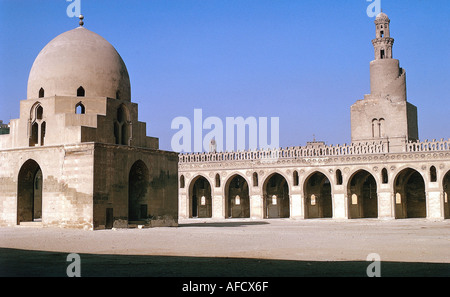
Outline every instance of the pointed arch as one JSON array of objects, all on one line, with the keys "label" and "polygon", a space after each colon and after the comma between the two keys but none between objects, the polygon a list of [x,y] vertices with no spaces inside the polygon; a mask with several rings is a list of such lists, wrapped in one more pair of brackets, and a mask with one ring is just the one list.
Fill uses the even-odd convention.
[{"label": "pointed arch", "polygon": [[43,181],[41,168],[35,160],[29,159],[21,166],[18,177],[17,200],[17,224],[24,222],[31,222],[40,220],[42,217],[42,199]]},{"label": "pointed arch", "polygon": [[249,185],[247,181],[241,174],[235,174],[230,176],[225,184],[225,194],[226,218],[250,218],[250,204],[249,189]]},{"label": "pointed arch", "polygon": [[297,171],[295,170],[294,169],[293,176],[293,186],[298,186],[299,184],[299,175]]},{"label": "pointed arch", "polygon": [[378,218],[378,202],[377,183],[375,177],[369,172],[363,169],[360,169],[353,173],[348,182],[347,188],[348,206],[349,219],[360,218]]},{"label": "pointed arch", "polygon": [[389,180],[388,175],[387,169],[385,168],[383,168],[381,172],[382,178],[382,182],[383,184],[387,184]]},{"label": "pointed arch", "polygon": [[305,217],[306,219],[315,218],[331,218],[333,214],[332,211],[332,189],[330,181],[326,175],[318,171],[317,171],[310,174],[306,179],[304,183],[303,189],[304,193]]},{"label": "pointed arch", "polygon": [[437,182],[437,171],[435,166],[431,166],[430,169],[430,182]]},{"label": "pointed arch", "polygon": [[443,183],[443,197],[444,213],[444,217],[445,219],[449,219],[450,217],[450,169],[444,176],[442,183]]},{"label": "pointed arch", "polygon": [[149,172],[148,168],[145,163],[141,160],[137,160],[131,167],[129,172],[128,187],[128,221],[132,221],[143,220],[147,219],[148,215],[148,199],[149,177]]},{"label": "pointed arch", "polygon": [[279,173],[273,173],[267,176],[263,184],[263,190],[264,196],[263,200],[264,208],[264,214],[265,218],[290,218],[290,202],[289,185],[285,177]]},{"label": "pointed arch", "polygon": [[78,114],[85,114],[85,107],[84,105],[81,101],[77,103],[75,107],[75,113]]},{"label": "pointed arch", "polygon": [[36,108],[36,118],[37,120],[41,120],[43,119],[43,115],[44,111],[42,106],[40,105],[39,104]]},{"label": "pointed arch", "polygon": [[85,90],[81,85],[77,90],[77,97],[85,97]]},{"label": "pointed arch", "polygon": [[212,217],[212,189],[211,184],[207,178],[202,175],[198,175],[191,180],[189,187],[189,218],[208,218]]},{"label": "pointed arch", "polygon": [[46,126],[46,122],[44,120],[41,124],[40,129],[41,129],[40,138],[40,145],[43,146],[45,145]]},{"label": "pointed arch", "polygon": [[426,218],[426,205],[425,180],[423,177],[417,170],[407,167],[397,174],[393,184],[395,196],[395,216],[397,219],[410,218]]},{"label": "pointed arch", "polygon": [[184,175],[181,175],[180,178],[180,188],[185,188],[185,180]]},{"label": "pointed arch", "polygon": [[221,183],[220,176],[218,173],[215,175],[215,186],[216,188],[220,187]]},{"label": "pointed arch", "polygon": [[343,180],[342,171],[339,169],[337,169],[335,175],[336,173],[336,185],[341,185],[343,184]]},{"label": "pointed arch", "polygon": [[114,123],[114,134],[116,142],[116,144],[127,145],[129,145],[129,142],[131,133],[130,128],[131,130],[131,125],[129,120],[130,118],[128,108],[123,104],[122,104],[117,108],[116,120]]},{"label": "pointed arch", "polygon": [[39,91],[38,97],[41,98],[45,97],[45,92],[43,88],[41,87]]},{"label": "pointed arch", "polygon": [[252,177],[253,187],[258,187],[258,181],[259,183],[258,178],[258,173],[256,172],[254,172]]}]

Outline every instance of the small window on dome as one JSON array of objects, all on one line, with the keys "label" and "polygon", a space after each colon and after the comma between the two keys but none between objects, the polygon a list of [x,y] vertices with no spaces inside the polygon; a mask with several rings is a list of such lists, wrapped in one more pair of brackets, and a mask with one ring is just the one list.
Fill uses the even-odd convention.
[{"label": "small window on dome", "polygon": [[77,90],[77,96],[80,97],[84,97],[85,95],[85,91],[83,87],[81,85]]},{"label": "small window on dome", "polygon": [[39,91],[39,98],[43,98],[45,93],[44,89],[42,87]]},{"label": "small window on dome", "polygon": [[120,92],[119,89],[116,93],[116,99],[120,99]]}]

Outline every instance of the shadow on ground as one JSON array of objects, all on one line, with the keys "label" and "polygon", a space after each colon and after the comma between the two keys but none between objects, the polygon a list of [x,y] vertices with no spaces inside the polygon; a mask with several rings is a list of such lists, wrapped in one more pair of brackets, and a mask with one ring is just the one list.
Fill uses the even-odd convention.
[{"label": "shadow on ground", "polygon": [[[219,258],[197,257],[165,256],[102,255],[96,254],[80,254],[81,277],[134,277],[138,276],[147,277],[299,277],[303,276],[324,277],[367,277],[366,270],[371,262],[359,261],[344,261],[336,262],[279,260],[239,258]],[[25,277],[66,277],[66,269],[72,262],[66,261],[68,253],[47,252],[0,248],[0,277],[14,276]],[[450,264],[441,263],[419,263],[381,262],[381,276],[399,277],[408,276],[450,276]]]},{"label": "shadow on ground", "polygon": [[256,222],[238,221],[228,221],[226,222],[204,222],[179,224],[178,227],[238,227],[254,225],[264,225],[271,224],[268,222],[264,222],[260,221]]}]

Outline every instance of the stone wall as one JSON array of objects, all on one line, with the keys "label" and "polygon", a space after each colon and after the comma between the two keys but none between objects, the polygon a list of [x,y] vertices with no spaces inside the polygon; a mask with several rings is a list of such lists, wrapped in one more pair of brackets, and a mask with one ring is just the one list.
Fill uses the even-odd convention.
[{"label": "stone wall", "polygon": [[[372,176],[376,183],[375,193],[377,218],[390,219],[396,218],[396,203],[404,203],[406,196],[396,202],[396,181],[405,187],[408,179],[402,181],[398,179],[408,167],[414,172],[418,172],[424,183],[426,218],[439,219],[447,218],[448,203],[444,198],[444,176],[450,172],[450,140],[411,142],[404,144],[402,153],[389,153],[387,148],[380,143],[373,143],[338,146],[324,146],[317,148],[299,147],[268,151],[259,151],[181,154],[179,158],[179,178],[184,180],[184,187],[179,188],[179,218],[190,218],[190,184],[200,175],[205,177],[212,186],[212,218],[226,218],[225,206],[228,198],[226,186],[230,178],[238,174],[247,180],[249,185],[250,207],[250,218],[265,218],[265,193],[264,184],[275,172],[284,177],[289,187],[290,207],[290,218],[304,219],[306,210],[305,203],[310,203],[310,197],[306,197],[307,193],[305,185],[309,177],[315,173],[321,173],[328,179],[331,188],[332,206],[332,217],[336,219],[345,219],[351,217],[349,211],[352,206],[352,194],[365,195],[351,192],[351,179],[359,172],[364,171]],[[214,187],[217,174],[220,178],[220,187]],[[432,178],[432,167],[436,170],[436,182]],[[252,177],[256,173],[258,177],[257,185]],[[356,203],[362,202],[364,197],[357,197]]]}]

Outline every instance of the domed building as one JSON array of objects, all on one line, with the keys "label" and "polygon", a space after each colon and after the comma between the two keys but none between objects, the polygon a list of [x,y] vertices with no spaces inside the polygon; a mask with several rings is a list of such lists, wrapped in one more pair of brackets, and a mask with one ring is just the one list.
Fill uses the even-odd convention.
[{"label": "domed building", "polygon": [[138,106],[131,101],[130,80],[126,65],[114,47],[101,36],[85,28],[81,20],[79,27],[61,34],[48,43],[39,54],[32,65],[28,80],[27,99],[20,102],[20,118],[10,122],[10,134],[0,135],[0,225],[31,225],[54,226],[94,229],[137,226],[177,226],[177,175],[178,157],[176,153],[159,150],[158,138],[146,137],[146,123],[138,121]]}]

